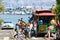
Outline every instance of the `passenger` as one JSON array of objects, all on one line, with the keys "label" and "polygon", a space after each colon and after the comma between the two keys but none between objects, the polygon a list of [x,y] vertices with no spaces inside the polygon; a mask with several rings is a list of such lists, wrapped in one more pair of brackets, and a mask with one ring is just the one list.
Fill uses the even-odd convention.
[{"label": "passenger", "polygon": [[56,30],[58,31],[60,29],[59,24],[59,22],[57,18],[56,21]]},{"label": "passenger", "polygon": [[22,30],[22,23],[19,18],[18,23],[20,33]]},{"label": "passenger", "polygon": [[43,20],[39,20],[38,23],[38,25],[43,24]]},{"label": "passenger", "polygon": [[34,25],[35,37],[37,36],[37,22],[35,20]]},{"label": "passenger", "polygon": [[53,18],[50,23],[54,25],[55,24],[56,24],[55,20]]},{"label": "passenger", "polygon": [[30,31],[33,27],[33,24],[31,20],[30,23]]},{"label": "passenger", "polygon": [[20,21],[23,23],[24,22],[23,19],[22,17]]},{"label": "passenger", "polygon": [[23,31],[24,31],[23,34],[25,35],[25,39],[26,38],[28,34],[27,27],[27,23],[26,26]]},{"label": "passenger", "polygon": [[27,27],[28,35],[29,39],[31,36],[31,34],[30,31],[31,33],[30,29],[30,25],[28,23]]},{"label": "passenger", "polygon": [[14,35],[15,38],[17,36],[18,39],[18,34],[19,26],[18,28],[17,23],[15,27],[16,35]]},{"label": "passenger", "polygon": [[29,26],[30,24],[30,34],[32,37],[32,33],[31,35],[32,31],[31,31],[33,27],[33,24],[31,20]]},{"label": "passenger", "polygon": [[30,17],[28,17],[28,22],[30,22]]},{"label": "passenger", "polygon": [[26,25],[24,21],[22,24],[22,34],[25,38],[25,29],[26,29],[25,25]]},{"label": "passenger", "polygon": [[47,34],[44,36],[48,36],[49,39],[50,37],[50,31],[49,26],[51,25],[48,25],[47,28]]},{"label": "passenger", "polygon": [[24,21],[22,24],[22,30],[24,30],[26,24],[25,23]]},{"label": "passenger", "polygon": [[52,25],[50,26],[49,24],[47,27],[47,35],[44,36],[48,36],[49,39],[50,37],[50,31],[54,29],[54,26]]}]

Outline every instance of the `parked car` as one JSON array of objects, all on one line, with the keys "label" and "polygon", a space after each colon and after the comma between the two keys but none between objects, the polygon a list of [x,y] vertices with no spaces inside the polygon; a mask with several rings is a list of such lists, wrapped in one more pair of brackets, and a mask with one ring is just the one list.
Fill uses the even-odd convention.
[{"label": "parked car", "polygon": [[1,27],[1,29],[14,29],[15,26],[16,25],[10,22],[4,22]]}]

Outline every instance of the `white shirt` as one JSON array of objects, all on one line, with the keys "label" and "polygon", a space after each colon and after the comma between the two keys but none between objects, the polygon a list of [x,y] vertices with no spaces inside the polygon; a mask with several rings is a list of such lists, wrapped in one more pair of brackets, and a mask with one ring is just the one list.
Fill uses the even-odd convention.
[{"label": "white shirt", "polygon": [[30,24],[30,31],[32,29],[33,25],[34,24]]},{"label": "white shirt", "polygon": [[34,27],[34,30],[37,30],[37,27]]}]

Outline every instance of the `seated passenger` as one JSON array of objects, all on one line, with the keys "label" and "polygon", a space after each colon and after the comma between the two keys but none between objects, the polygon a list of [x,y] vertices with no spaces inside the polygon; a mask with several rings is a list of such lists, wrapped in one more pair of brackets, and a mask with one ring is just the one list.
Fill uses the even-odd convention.
[{"label": "seated passenger", "polygon": [[39,20],[38,22],[38,26],[40,24],[43,24],[43,20]]}]

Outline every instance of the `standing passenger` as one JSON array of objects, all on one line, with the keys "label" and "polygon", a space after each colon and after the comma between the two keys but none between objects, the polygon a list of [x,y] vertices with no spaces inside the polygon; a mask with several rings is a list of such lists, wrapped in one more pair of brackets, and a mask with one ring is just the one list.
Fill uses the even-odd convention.
[{"label": "standing passenger", "polygon": [[49,39],[50,37],[50,31],[49,26],[51,25],[48,25],[47,28],[47,34],[44,36],[48,36]]},{"label": "standing passenger", "polygon": [[[33,27],[33,24],[31,20],[30,23],[30,35],[31,33],[31,31]],[[31,36],[32,36],[33,35],[31,35]]]},{"label": "standing passenger", "polygon": [[28,32],[27,36],[30,38],[31,37],[30,30],[30,25],[28,24],[26,24],[27,32]]},{"label": "standing passenger", "polygon": [[59,20],[57,18],[56,23],[56,30],[58,31],[60,29],[59,26]]},{"label": "standing passenger", "polygon": [[18,28],[17,23],[15,27],[16,35],[14,35],[15,38],[17,36],[18,39],[18,34],[19,26]]},{"label": "standing passenger", "polygon": [[19,18],[18,23],[20,33],[22,30],[22,23]]},{"label": "standing passenger", "polygon": [[37,22],[35,20],[34,25],[35,37],[37,36]]},{"label": "standing passenger", "polygon": [[[54,29],[54,26],[52,25],[50,26],[49,24],[47,27],[47,35],[49,39],[50,37],[50,31]],[[46,35],[45,34],[45,36],[46,36]]]},{"label": "standing passenger", "polygon": [[33,24],[31,20],[30,23],[30,31],[33,27]]}]

